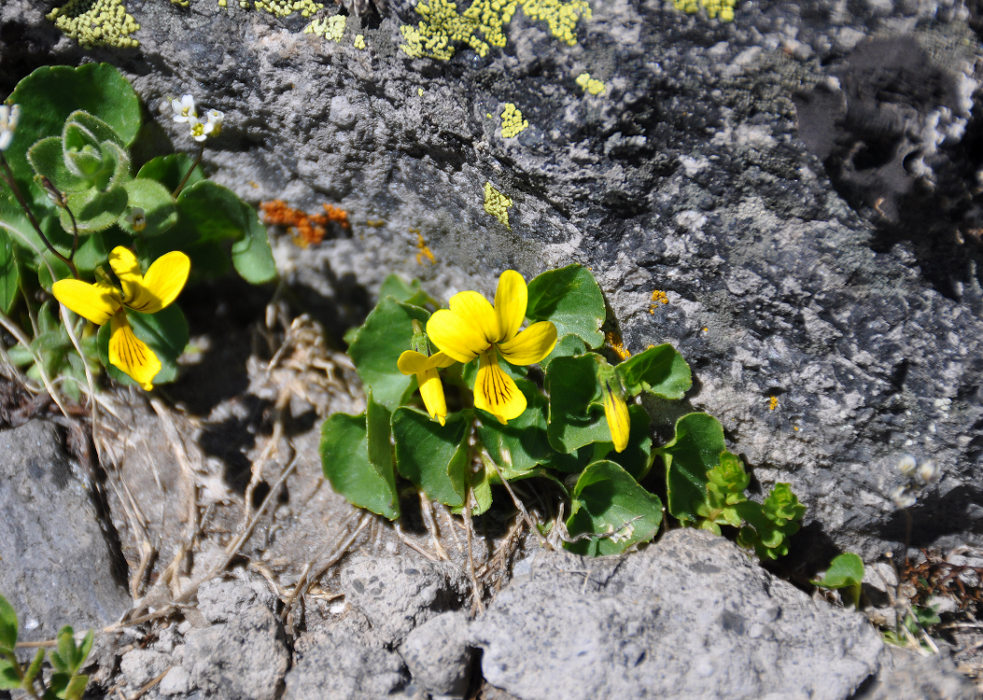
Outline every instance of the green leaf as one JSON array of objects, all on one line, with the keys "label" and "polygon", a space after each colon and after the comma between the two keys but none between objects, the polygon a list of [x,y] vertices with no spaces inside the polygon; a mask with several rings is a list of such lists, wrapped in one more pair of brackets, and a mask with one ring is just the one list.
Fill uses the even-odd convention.
[{"label": "green leaf", "polygon": [[541,368],[545,371],[553,360],[562,357],[568,357],[582,355],[586,353],[588,349],[583,340],[578,336],[572,334],[568,334],[561,337],[552,351],[540,364]]},{"label": "green leaf", "polygon": [[137,173],[137,177],[155,180],[159,182],[171,192],[174,192],[194,165],[194,169],[187,180],[184,187],[190,187],[205,179],[200,167],[194,164],[194,159],[183,152],[156,157],[144,164]]},{"label": "green leaf", "polygon": [[242,214],[245,223],[244,236],[232,245],[232,262],[236,270],[243,279],[252,284],[261,284],[275,280],[277,276],[276,267],[268,237],[267,227],[259,219],[256,210],[242,202]]},{"label": "green leaf", "polygon": [[472,511],[473,516],[481,515],[489,510],[492,504],[491,475],[490,470],[483,466],[472,474],[471,485],[472,492],[476,503]]},{"label": "green leaf", "polygon": [[39,647],[31,663],[28,668],[24,673],[23,686],[28,687],[32,684],[40,669],[45,658],[45,650]]},{"label": "green leaf", "polygon": [[36,142],[27,152],[27,158],[37,174],[48,178],[55,187],[63,193],[72,193],[84,191],[91,187],[91,183],[86,179],[77,175],[69,170],[66,164],[62,139],[58,137],[47,137]]},{"label": "green leaf", "polygon": [[61,695],[59,697],[65,700],[80,700],[84,696],[84,692],[88,682],[88,675],[79,675],[71,678]]},{"label": "green leaf", "polygon": [[18,637],[18,625],[16,613],[14,609],[7,599],[0,595],[0,650],[6,650],[13,651]]},{"label": "green leaf", "polygon": [[412,408],[402,407],[393,412],[392,427],[395,444],[396,464],[400,474],[418,486],[430,497],[450,507],[464,507],[470,476],[470,464],[468,442],[472,420],[470,410],[449,415],[444,426],[430,419],[429,415]]},{"label": "green leaf", "polygon": [[2,652],[0,652],[0,690],[11,690],[21,688],[21,680],[18,672],[19,664],[9,658]]},{"label": "green leaf", "polygon": [[[75,218],[75,223],[80,234],[102,231],[115,223],[127,206],[127,193],[123,187],[115,187],[103,192],[93,189],[67,195],[67,205]],[[60,209],[59,213],[61,225],[66,232],[71,232],[73,224],[70,216],[64,209]]]},{"label": "green leaf", "polygon": [[549,423],[547,432],[550,444],[556,450],[563,453],[569,453],[593,442],[610,442],[610,431],[606,422],[601,404],[601,389],[597,377],[598,363],[604,360],[598,355],[590,353],[577,357],[561,357],[551,362],[546,372],[546,386],[549,397]]},{"label": "green leaf", "polygon": [[787,483],[777,483],[762,504],[749,501],[735,505],[739,514],[748,525],[741,529],[738,536],[738,544],[747,547],[753,547],[758,557],[763,560],[773,560],[786,555],[789,550],[788,540],[798,531],[806,508],[800,504]]},{"label": "green leaf", "polygon": [[[21,118],[13,139],[5,154],[18,180],[25,189],[31,184],[33,174],[26,158],[27,149],[41,138],[61,135],[68,116],[77,110],[83,110],[105,122],[128,145],[132,144],[140,128],[141,116],[139,99],[131,86],[115,67],[106,63],[89,63],[76,68],[68,66],[42,66],[20,81],[7,99],[8,104],[20,104]],[[38,188],[31,188],[35,197],[40,193]]]},{"label": "green leaf", "polygon": [[[67,117],[62,135],[66,149],[76,147],[80,147],[86,144],[100,144],[104,142],[110,142],[122,149],[126,148],[127,144],[107,122],[84,110],[75,110]],[[70,132],[76,129],[80,130],[78,136],[73,137]]]},{"label": "green leaf", "polygon": [[377,298],[382,299],[389,296],[400,302],[422,307],[430,305],[435,307],[439,305],[432,297],[422,290],[420,281],[414,278],[409,284],[397,275],[391,274],[383,281]]},{"label": "green leaf", "polygon": [[362,380],[371,390],[376,400],[393,411],[402,404],[413,382],[413,375],[402,375],[397,366],[397,359],[403,351],[410,349],[413,332],[413,319],[424,325],[430,314],[422,308],[398,302],[391,298],[383,298],[367,318],[351,344],[349,354]]},{"label": "green leaf", "polygon": [[598,347],[604,343],[604,335],[600,330],[607,314],[602,293],[591,272],[580,264],[573,264],[566,267],[545,272],[532,280],[528,286],[528,304],[526,314],[532,321],[549,320],[556,325],[558,337],[570,334],[578,335],[591,349]]},{"label": "green leaf", "polygon": [[662,504],[658,496],[645,490],[621,466],[609,461],[598,461],[587,466],[574,487],[571,515],[566,522],[567,530],[572,537],[585,533],[592,534],[590,538],[564,544],[565,548],[576,553],[594,556],[617,554],[636,544],[651,540],[658,532],[662,519]]},{"label": "green leaf", "polygon": [[479,439],[505,480],[517,478],[541,464],[549,462],[555,454],[550,446],[547,434],[547,399],[534,383],[521,379],[515,381],[527,400],[527,408],[519,417],[503,424],[489,414],[481,412],[482,419],[478,428]]},{"label": "green leaf", "polygon": [[78,670],[78,662],[74,640],[74,629],[70,626],[63,626],[59,631],[56,638],[57,642],[57,649],[50,654],[52,665],[57,671],[73,674]]},{"label": "green leaf", "polygon": [[[400,512],[391,459],[387,468],[371,461],[369,456],[366,413],[356,416],[335,412],[322,423],[320,447],[323,472],[333,489],[355,505],[393,520],[398,519]],[[378,457],[377,447],[373,449],[373,456]]]},{"label": "green leaf", "polygon": [[6,231],[0,228],[0,311],[8,315],[19,298],[19,284],[20,276],[13,245]]},{"label": "green leaf", "polygon": [[630,422],[629,427],[629,440],[625,450],[620,453],[615,452],[610,437],[605,438],[604,449],[606,458],[617,463],[636,479],[640,481],[648,474],[655,457],[651,450],[652,440],[650,433],[650,417],[643,407],[635,405],[628,406]]},{"label": "green leaf", "polygon": [[699,526],[720,535],[720,525],[727,525],[733,527],[741,527],[742,520],[735,506],[747,500],[744,492],[750,482],[750,477],[746,472],[743,464],[737,456],[725,450],[720,455],[719,463],[707,472],[707,490],[705,502],[697,506],[696,510],[701,519]]},{"label": "green leaf", "polygon": [[[166,187],[154,180],[143,178],[136,178],[126,183],[125,187],[128,197],[126,215],[121,217],[120,224],[124,230],[135,236],[157,236],[171,229],[178,221],[177,203]],[[139,231],[134,228],[129,218],[133,215],[134,209],[141,209],[143,213],[143,226]]]},{"label": "green leaf", "polygon": [[661,455],[666,463],[668,507],[669,513],[682,522],[696,522],[698,518],[698,509],[706,500],[707,473],[719,463],[721,454],[725,448],[723,429],[716,419],[704,413],[690,413],[676,420],[674,439],[661,448],[656,448],[654,452]]},{"label": "green leaf", "polygon": [[615,370],[629,396],[635,396],[643,391],[667,399],[681,399],[692,384],[690,368],[681,355],[669,344],[663,344],[646,350],[618,364]]},{"label": "green leaf", "polygon": [[830,589],[840,589],[860,585],[864,575],[864,565],[862,559],[854,553],[846,552],[835,557],[821,580],[812,581],[815,586]]}]

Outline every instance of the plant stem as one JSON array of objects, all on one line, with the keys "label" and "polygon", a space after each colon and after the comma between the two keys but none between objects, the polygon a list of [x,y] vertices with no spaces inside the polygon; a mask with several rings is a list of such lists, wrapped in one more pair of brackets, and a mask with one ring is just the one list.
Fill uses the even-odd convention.
[{"label": "plant stem", "polygon": [[184,188],[191,176],[194,170],[201,162],[203,155],[204,145],[201,145],[191,166],[172,194],[176,198]]},{"label": "plant stem", "polygon": [[31,224],[47,248],[52,253],[69,267],[75,280],[80,278],[77,269],[71,259],[67,258],[55,249],[42,230],[38,222],[23,196],[6,159],[0,151],[0,165],[2,165],[4,172],[4,178],[21,207],[27,216]]}]

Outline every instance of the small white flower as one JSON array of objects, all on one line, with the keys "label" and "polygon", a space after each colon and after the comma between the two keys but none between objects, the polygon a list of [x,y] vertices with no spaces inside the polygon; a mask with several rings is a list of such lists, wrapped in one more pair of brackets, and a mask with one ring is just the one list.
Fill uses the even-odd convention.
[{"label": "small white flower", "polygon": [[185,94],[180,99],[170,98],[170,103],[174,113],[173,119],[176,123],[197,121],[197,114],[194,99],[191,94]]},{"label": "small white flower", "polygon": [[133,207],[126,218],[131,228],[136,232],[141,232],[146,228],[147,222],[145,212],[141,207]]},{"label": "small white flower", "polygon": [[19,119],[20,109],[18,104],[12,105],[0,105],[0,152],[5,151],[12,141],[13,135]]},{"label": "small white flower", "polygon": [[190,133],[194,140],[200,142],[204,141],[208,136],[210,129],[208,124],[200,121],[196,118],[188,121],[190,129]]},{"label": "small white flower", "polygon": [[918,478],[923,484],[927,485],[933,482],[939,475],[939,471],[933,460],[927,460],[919,466],[917,472]]},{"label": "small white flower", "polygon": [[206,131],[205,133],[211,136],[218,136],[222,128],[224,117],[224,113],[215,109],[210,109],[206,114]]},{"label": "small white flower", "polygon": [[891,498],[897,508],[901,509],[905,509],[913,506],[916,502],[915,496],[907,492],[907,486],[899,486],[891,493]]},{"label": "small white flower", "polygon": [[898,469],[905,477],[911,477],[914,473],[917,466],[917,462],[914,456],[907,454],[901,457],[898,463]]}]

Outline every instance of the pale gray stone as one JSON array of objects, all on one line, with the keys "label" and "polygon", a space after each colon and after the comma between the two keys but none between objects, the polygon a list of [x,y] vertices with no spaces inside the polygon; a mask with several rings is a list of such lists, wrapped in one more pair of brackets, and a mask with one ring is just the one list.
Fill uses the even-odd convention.
[{"label": "pale gray stone", "polygon": [[467,689],[473,651],[469,646],[468,615],[462,611],[442,613],[418,626],[409,633],[399,649],[400,654],[406,663],[415,683],[420,685],[433,695],[462,697]]}]

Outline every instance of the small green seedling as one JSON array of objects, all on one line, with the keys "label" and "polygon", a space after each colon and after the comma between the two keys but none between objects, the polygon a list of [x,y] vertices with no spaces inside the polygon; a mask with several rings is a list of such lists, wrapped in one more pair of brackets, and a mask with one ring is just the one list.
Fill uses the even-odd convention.
[{"label": "small green seedling", "polygon": [[822,579],[812,581],[813,585],[830,590],[845,589],[854,608],[859,608],[864,568],[863,562],[859,556],[853,553],[847,552],[837,556],[832,560],[828,569]]},{"label": "small green seedling", "polygon": [[45,649],[39,648],[30,664],[23,666],[15,655],[18,633],[18,622],[14,609],[4,597],[0,595],[0,690],[22,690],[32,698],[75,700],[82,698],[88,682],[88,676],[79,673],[91,649],[94,637],[91,629],[80,642],[76,645],[74,632],[71,626],[62,627],[57,636],[57,646],[50,656],[51,671],[46,686],[41,672],[45,657]]}]

